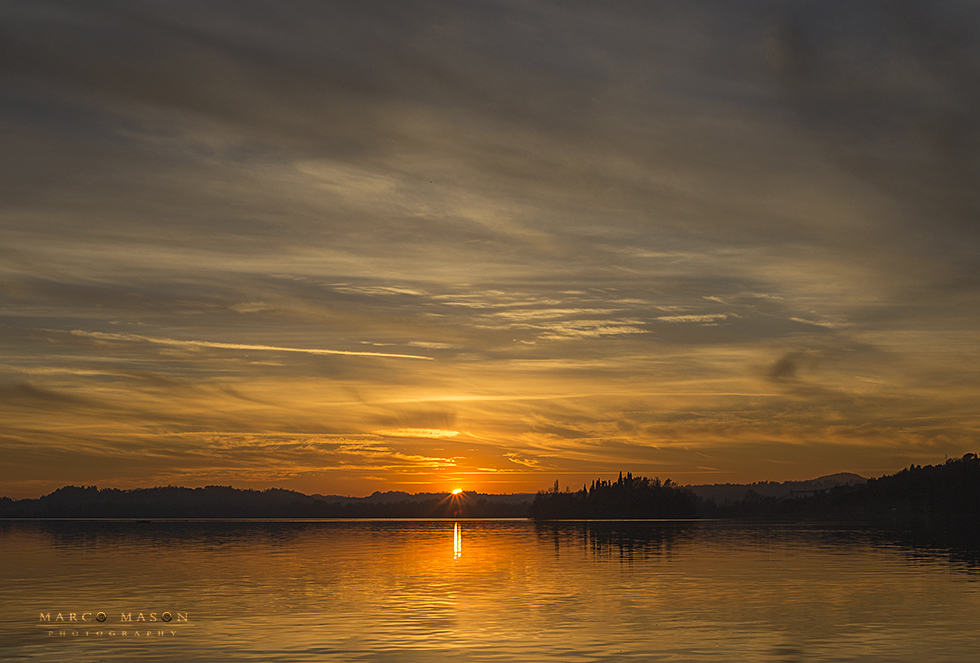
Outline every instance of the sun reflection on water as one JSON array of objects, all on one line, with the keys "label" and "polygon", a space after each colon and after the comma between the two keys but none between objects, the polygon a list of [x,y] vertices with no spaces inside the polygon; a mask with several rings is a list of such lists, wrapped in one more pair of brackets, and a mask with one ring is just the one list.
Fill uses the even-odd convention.
[{"label": "sun reflection on water", "polygon": [[[716,522],[591,522],[543,523],[468,519],[468,561],[461,561],[461,522],[454,519],[452,559],[445,556],[448,519],[422,521],[152,522],[140,526],[120,521],[0,522],[0,660],[176,660],[321,662],[325,660],[466,661],[679,660],[708,663],[719,660],[832,662],[844,660],[975,661],[980,639],[975,622],[962,616],[980,613],[977,561],[949,550],[917,547],[889,539],[882,532],[828,527]],[[145,638],[125,643],[83,635],[48,638],[48,624],[33,629],[38,612],[102,607],[115,622],[123,610],[138,612],[141,602],[195,608],[200,616],[166,642]],[[154,574],[118,574],[118,568],[153,568]]]}]

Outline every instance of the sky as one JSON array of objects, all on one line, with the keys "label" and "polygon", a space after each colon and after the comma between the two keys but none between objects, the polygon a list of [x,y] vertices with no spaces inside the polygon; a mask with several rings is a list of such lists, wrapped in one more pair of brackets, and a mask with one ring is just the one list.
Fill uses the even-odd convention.
[{"label": "sky", "polygon": [[309,493],[366,495],[376,490],[526,492],[630,472],[685,484],[799,480],[841,471],[876,476],[980,449],[980,6],[973,2],[860,2],[829,0],[718,2],[357,1],[1,1],[0,15],[0,495],[33,498],[67,484],[127,488],[163,485],[291,488]]}]

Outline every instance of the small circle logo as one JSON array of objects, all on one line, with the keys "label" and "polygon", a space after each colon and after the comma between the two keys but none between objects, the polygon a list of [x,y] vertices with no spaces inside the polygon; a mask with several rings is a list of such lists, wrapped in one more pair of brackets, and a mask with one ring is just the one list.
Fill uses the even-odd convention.
[{"label": "small circle logo", "polygon": [[170,612],[165,612],[162,614],[162,618],[164,622],[169,622],[172,620],[172,616]]},{"label": "small circle logo", "polygon": [[98,612],[100,613],[97,613],[96,618],[98,622],[105,622],[107,618],[107,617],[106,613],[102,612]]}]

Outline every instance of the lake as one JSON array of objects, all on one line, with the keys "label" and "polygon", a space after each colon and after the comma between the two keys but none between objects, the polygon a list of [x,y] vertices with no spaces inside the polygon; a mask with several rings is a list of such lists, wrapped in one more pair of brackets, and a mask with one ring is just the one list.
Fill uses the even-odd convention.
[{"label": "lake", "polygon": [[561,661],[974,661],[980,648],[980,566],[971,552],[922,544],[890,534],[842,526],[752,524],[706,521],[580,522],[536,524],[528,521],[453,520],[391,521],[0,521],[0,661]]}]

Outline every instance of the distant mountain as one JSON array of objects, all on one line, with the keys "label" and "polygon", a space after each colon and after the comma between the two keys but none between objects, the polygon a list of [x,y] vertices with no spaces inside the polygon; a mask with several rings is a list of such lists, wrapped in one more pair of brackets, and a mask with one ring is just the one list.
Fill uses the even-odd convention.
[{"label": "distant mountain", "polygon": [[868,479],[852,473],[837,473],[803,481],[771,482],[767,481],[745,484],[718,484],[690,485],[686,487],[702,499],[711,499],[720,504],[733,503],[744,499],[749,491],[765,497],[774,497],[780,499],[795,496],[802,496],[840,486],[864,485]]}]

